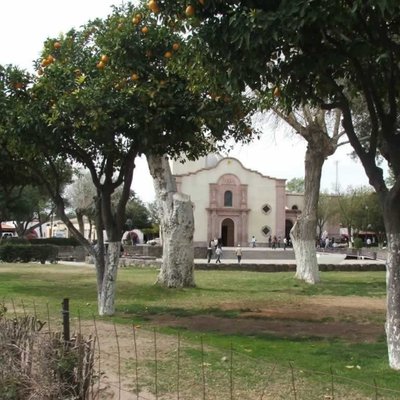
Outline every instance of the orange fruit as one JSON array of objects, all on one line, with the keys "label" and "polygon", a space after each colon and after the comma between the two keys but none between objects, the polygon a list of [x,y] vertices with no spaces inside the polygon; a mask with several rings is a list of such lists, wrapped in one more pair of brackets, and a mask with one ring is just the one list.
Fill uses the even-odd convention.
[{"label": "orange fruit", "polygon": [[53,45],[54,48],[57,49],[61,48],[61,46],[62,46],[60,42],[56,41]]},{"label": "orange fruit", "polygon": [[134,81],[140,80],[139,79],[139,75],[135,73],[134,72],[131,76],[131,80]]},{"label": "orange fruit", "polygon": [[147,26],[144,26],[141,30],[141,31],[143,34],[147,34],[149,30]]},{"label": "orange fruit", "polygon": [[174,51],[177,51],[178,50],[180,46],[179,43],[174,43],[172,47]]},{"label": "orange fruit", "polygon": [[104,69],[105,65],[103,61],[101,61],[97,63],[96,66],[98,69]]},{"label": "orange fruit", "polygon": [[47,60],[49,64],[53,63],[55,60],[53,56],[52,55],[48,55]]},{"label": "orange fruit", "polygon": [[279,87],[275,87],[274,92],[273,90],[273,95],[276,97],[280,97],[281,93],[280,89]]},{"label": "orange fruit", "polygon": [[157,13],[160,11],[159,8],[159,7],[156,1],[154,0],[150,0],[148,4],[148,7],[152,12]]},{"label": "orange fruit", "polygon": [[109,59],[110,58],[106,55],[102,55],[101,57],[101,61],[105,64],[108,63]]},{"label": "orange fruit", "polygon": [[195,8],[191,5],[187,6],[187,7],[185,11],[186,16],[190,17],[194,16],[195,12]]},{"label": "orange fruit", "polygon": [[164,57],[168,59],[172,57],[172,53],[169,51],[168,51],[164,53]]},{"label": "orange fruit", "polygon": [[203,0],[198,0],[198,2],[202,5],[206,4],[205,3],[205,1]]}]

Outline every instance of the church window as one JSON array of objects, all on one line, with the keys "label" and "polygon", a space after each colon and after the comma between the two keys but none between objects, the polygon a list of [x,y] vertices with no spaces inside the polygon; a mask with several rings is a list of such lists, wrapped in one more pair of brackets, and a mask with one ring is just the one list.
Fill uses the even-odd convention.
[{"label": "church window", "polygon": [[267,204],[266,204],[262,207],[262,211],[266,214],[267,214],[271,211],[271,207]]},{"label": "church window", "polygon": [[226,191],[224,194],[224,206],[227,207],[232,207],[233,201],[233,196],[231,191]]},{"label": "church window", "polygon": [[298,206],[297,205],[293,205],[292,208],[292,210],[298,210]]},{"label": "church window", "polygon": [[264,226],[261,230],[264,236],[268,236],[269,233],[270,235],[271,230],[268,226]]}]

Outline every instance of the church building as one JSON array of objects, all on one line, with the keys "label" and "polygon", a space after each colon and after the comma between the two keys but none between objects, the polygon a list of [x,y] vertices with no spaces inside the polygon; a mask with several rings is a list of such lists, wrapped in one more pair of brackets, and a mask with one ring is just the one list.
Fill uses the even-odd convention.
[{"label": "church building", "polygon": [[196,161],[171,161],[172,172],[176,179],[178,191],[189,195],[193,203],[195,223],[194,246],[205,246],[210,240],[217,238],[221,240],[223,246],[235,246],[239,244],[247,247],[254,235],[258,246],[266,246],[270,237],[289,238],[289,232],[303,207],[303,194],[291,193],[286,192],[285,187],[286,180],[263,175],[257,171],[246,168],[239,160],[231,157],[223,157],[217,154],[211,154]]}]

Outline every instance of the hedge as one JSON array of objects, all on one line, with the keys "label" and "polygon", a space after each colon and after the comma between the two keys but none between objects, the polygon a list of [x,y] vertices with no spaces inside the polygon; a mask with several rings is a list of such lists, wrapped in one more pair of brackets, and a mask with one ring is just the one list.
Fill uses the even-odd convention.
[{"label": "hedge", "polygon": [[52,262],[57,260],[58,252],[58,246],[52,245],[32,245],[14,244],[8,243],[0,246],[0,259],[5,262],[22,262],[39,261],[43,264],[48,260]]},{"label": "hedge", "polygon": [[28,239],[16,237],[8,238],[0,241],[0,244],[3,245],[14,244],[12,245],[19,244],[45,245],[68,246],[79,246],[80,244],[78,240],[74,237],[68,238],[55,238],[57,237],[48,238]]}]

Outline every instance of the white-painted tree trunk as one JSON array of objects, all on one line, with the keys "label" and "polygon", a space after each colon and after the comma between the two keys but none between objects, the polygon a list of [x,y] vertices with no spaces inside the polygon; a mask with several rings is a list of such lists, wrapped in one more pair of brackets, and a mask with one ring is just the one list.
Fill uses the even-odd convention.
[{"label": "white-painted tree trunk", "polygon": [[[119,262],[121,242],[108,242],[108,249],[105,255],[105,261],[104,272],[102,277],[101,286],[98,290],[98,308],[100,316],[109,316],[115,313],[116,282]],[[96,264],[96,269],[101,270],[97,265]],[[98,262],[97,257],[94,263]]]},{"label": "white-painted tree trunk", "polygon": [[329,136],[325,120],[326,112],[321,109],[317,109],[311,110],[307,105],[302,108],[304,123],[302,125],[293,113],[285,114],[278,109],[274,109],[275,113],[283,119],[294,128],[296,132],[304,138],[308,144],[305,159],[304,200],[304,207],[301,214],[294,225],[290,233],[296,258],[296,278],[311,284],[319,283],[320,279],[319,270],[316,253],[317,213],[319,197],[320,183],[323,163],[327,157],[335,152],[339,137],[339,132],[340,112],[335,112],[335,121],[333,129],[332,137]]},{"label": "white-painted tree trunk", "polygon": [[163,236],[163,263],[157,280],[159,284],[168,287],[194,287],[194,257],[193,238],[194,224],[192,204],[188,196],[176,192],[172,196],[172,208],[168,210],[168,217],[162,222]]},{"label": "white-painted tree trunk", "polygon": [[305,161],[305,180],[304,207],[301,214],[297,220],[291,231],[291,236],[296,259],[296,278],[311,284],[320,283],[320,277],[319,268],[316,255],[316,239],[317,217],[317,212],[319,196],[320,181],[324,159],[320,151],[317,151],[309,145],[306,152]]},{"label": "white-painted tree trunk", "polygon": [[398,224],[393,233],[386,230],[387,236],[387,258],[386,273],[387,295],[387,304],[386,329],[389,363],[391,369],[400,370],[400,236],[399,227]]},{"label": "white-painted tree trunk", "polygon": [[153,178],[156,196],[159,203],[160,217],[160,221],[162,232],[163,257],[161,269],[157,279],[157,283],[163,286],[176,288],[177,287],[191,287],[195,286],[194,279],[194,254],[193,241],[194,225],[193,206],[188,195],[177,193],[175,179],[172,175],[167,156],[148,156],[148,162],[150,171]]},{"label": "white-painted tree trunk", "polygon": [[[311,284],[315,284],[320,282],[320,277],[316,254],[315,245],[315,240],[313,241],[305,240],[300,238],[300,235],[298,240],[294,238],[297,234],[294,226],[291,234],[296,261],[296,272],[295,277],[307,283]],[[299,226],[302,223],[298,221],[295,225]],[[300,232],[301,228],[298,229]]]}]

